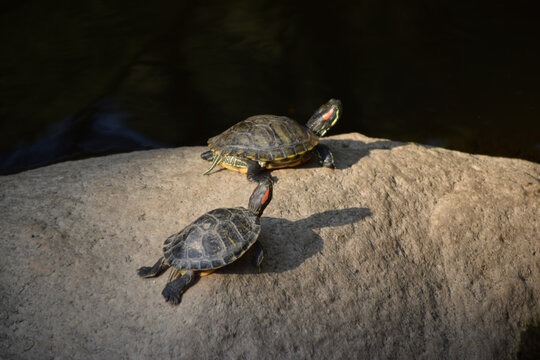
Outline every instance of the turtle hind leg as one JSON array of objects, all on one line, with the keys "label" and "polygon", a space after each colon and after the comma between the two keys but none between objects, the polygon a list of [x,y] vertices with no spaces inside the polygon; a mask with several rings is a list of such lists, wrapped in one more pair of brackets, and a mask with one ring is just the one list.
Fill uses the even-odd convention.
[{"label": "turtle hind leg", "polygon": [[315,148],[316,154],[317,152],[319,162],[321,166],[332,169],[336,168],[335,167],[333,155],[329,148],[326,146],[322,144],[318,144]]},{"label": "turtle hind leg", "polygon": [[[200,156],[209,161],[213,161],[209,169],[204,172],[203,175],[207,175],[209,173],[219,164],[223,161],[223,157],[222,156],[217,154],[210,151],[208,151],[201,154],[202,155]],[[212,154],[206,154],[210,152]],[[203,157],[203,155],[207,157],[208,158]],[[209,157],[212,156],[211,158]]]},{"label": "turtle hind leg", "polygon": [[138,274],[140,277],[147,278],[160,276],[162,274],[171,266],[165,262],[165,258],[161,257],[152,267],[142,267],[138,269]]},{"label": "turtle hind leg", "polygon": [[200,157],[205,160],[209,161],[213,161],[215,154],[213,151],[209,150],[202,153],[201,153]]},{"label": "turtle hind leg", "polygon": [[167,302],[169,302],[174,305],[179,304],[181,301],[182,295],[187,289],[192,282],[194,278],[194,272],[191,270],[186,271],[183,275],[180,271],[181,270],[175,269],[171,275],[170,280],[167,284],[165,288],[163,289],[162,294]]}]

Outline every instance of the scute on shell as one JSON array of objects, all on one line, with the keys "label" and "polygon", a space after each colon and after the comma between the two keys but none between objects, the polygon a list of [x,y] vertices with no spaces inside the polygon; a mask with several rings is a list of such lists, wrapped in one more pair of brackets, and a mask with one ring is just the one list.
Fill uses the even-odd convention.
[{"label": "scute on shell", "polygon": [[311,131],[304,126],[289,118],[284,116],[264,115],[259,115],[248,118],[234,125],[220,134],[208,140],[208,145],[210,149],[223,156],[234,156],[247,158],[256,160],[275,161],[298,156],[313,149],[318,143],[318,137]]}]

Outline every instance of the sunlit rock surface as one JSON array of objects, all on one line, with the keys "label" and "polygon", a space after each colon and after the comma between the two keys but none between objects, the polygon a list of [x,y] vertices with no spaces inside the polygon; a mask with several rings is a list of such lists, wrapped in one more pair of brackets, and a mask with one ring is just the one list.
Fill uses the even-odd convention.
[{"label": "sunlit rock surface", "polygon": [[511,358],[517,354],[523,330],[540,316],[540,165],[520,160],[471,155],[442,149],[368,138],[358,134],[344,134],[323,140],[334,152],[337,168],[333,171],[321,168],[314,162],[298,168],[274,171],[274,198],[263,215],[261,242],[266,251],[262,274],[251,265],[251,253],[232,265],[200,280],[184,294],[182,304],[173,308],[160,296],[168,274],[147,281],[136,276],[137,267],[153,264],[161,254],[163,240],[209,210],[220,207],[246,206],[253,186],[244,175],[226,170],[201,175],[210,164],[198,158],[203,147],[145,151],[64,163],[0,178],[0,293],[0,357],[30,359],[63,358],[177,358],[182,359],[377,358],[476,359]]}]

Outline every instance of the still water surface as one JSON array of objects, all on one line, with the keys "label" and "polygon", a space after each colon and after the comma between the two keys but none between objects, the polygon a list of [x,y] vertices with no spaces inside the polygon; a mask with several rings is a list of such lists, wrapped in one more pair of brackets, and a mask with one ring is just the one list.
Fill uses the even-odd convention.
[{"label": "still water surface", "polygon": [[27,1],[4,6],[0,20],[5,54],[0,61],[1,129],[0,170],[3,175],[59,161],[140,149],[205,144],[207,139],[248,116],[267,113],[288,115],[303,124],[317,107],[332,97],[343,100],[344,116],[328,135],[356,131],[371,136],[418,142],[470,152],[521,158],[540,162],[540,26],[535,14],[538,6],[526,1],[503,2],[483,1],[462,5],[449,1],[414,1],[393,3],[370,0],[353,2],[291,1],[285,2],[250,0],[189,2],[163,0],[148,4],[120,1],[113,4],[91,1],[52,8],[39,1]]}]

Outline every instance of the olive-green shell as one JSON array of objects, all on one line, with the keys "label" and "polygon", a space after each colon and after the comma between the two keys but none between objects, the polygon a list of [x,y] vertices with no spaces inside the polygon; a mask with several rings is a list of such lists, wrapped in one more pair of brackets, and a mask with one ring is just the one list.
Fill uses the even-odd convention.
[{"label": "olive-green shell", "polygon": [[223,156],[227,155],[265,161],[273,161],[296,157],[313,149],[318,143],[318,137],[308,128],[285,116],[263,115],[256,115],[248,118],[234,125],[222,133],[208,140],[208,145],[210,149]]},{"label": "olive-green shell", "polygon": [[261,231],[260,218],[243,207],[224,209],[215,209],[203,215],[178,233],[173,235],[166,239],[163,248],[165,260],[172,266],[179,269],[192,270],[206,270],[215,269],[231,263],[241,257],[256,241]]}]

